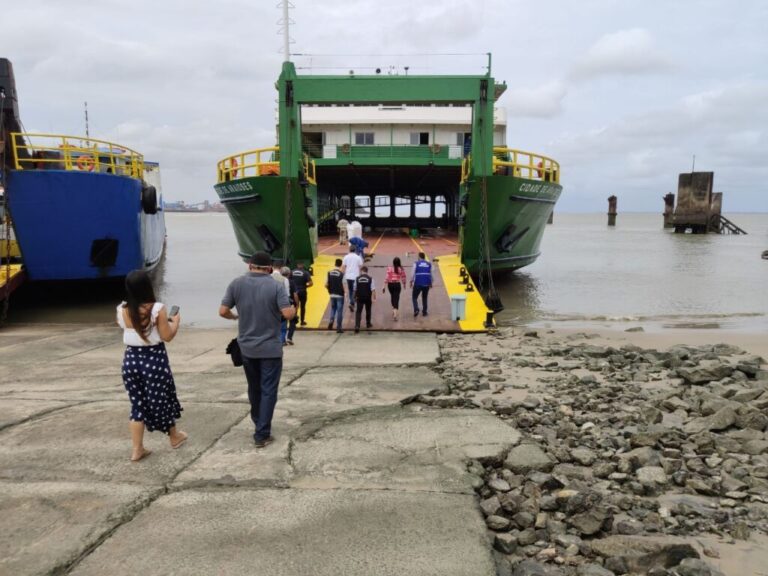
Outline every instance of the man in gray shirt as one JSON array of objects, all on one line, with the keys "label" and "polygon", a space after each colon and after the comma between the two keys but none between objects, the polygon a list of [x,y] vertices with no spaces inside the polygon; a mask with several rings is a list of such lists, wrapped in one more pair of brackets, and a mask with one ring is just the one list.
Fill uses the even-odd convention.
[{"label": "man in gray shirt", "polygon": [[[218,313],[221,317],[238,321],[238,341],[243,359],[243,365],[248,385],[248,394],[251,407],[251,418],[256,428],[254,436],[256,447],[261,448],[272,442],[271,423],[277,399],[278,387],[281,374],[283,349],[280,337],[281,319],[291,320],[295,315],[295,310],[283,285],[275,281],[271,275],[272,268],[271,257],[266,252],[258,252],[249,259],[249,272],[235,279],[230,283],[222,300]],[[232,313],[232,308],[237,308],[237,314]]]}]

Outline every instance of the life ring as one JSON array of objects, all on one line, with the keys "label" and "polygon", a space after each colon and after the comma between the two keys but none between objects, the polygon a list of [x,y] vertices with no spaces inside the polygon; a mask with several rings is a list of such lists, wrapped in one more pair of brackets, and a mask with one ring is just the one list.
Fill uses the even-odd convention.
[{"label": "life ring", "polygon": [[235,158],[231,158],[230,163],[229,174],[231,179],[232,179],[238,178],[238,173],[239,169],[238,166],[239,166],[237,161]]},{"label": "life ring", "polygon": [[76,164],[79,170],[84,171],[92,172],[95,167],[95,160],[92,156],[85,155],[78,157]]}]

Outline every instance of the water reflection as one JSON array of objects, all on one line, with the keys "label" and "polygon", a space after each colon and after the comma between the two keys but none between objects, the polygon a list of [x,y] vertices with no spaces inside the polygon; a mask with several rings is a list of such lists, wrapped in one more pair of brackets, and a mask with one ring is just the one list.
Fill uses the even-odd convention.
[{"label": "water reflection", "polygon": [[494,276],[494,284],[505,309],[496,316],[498,325],[507,325],[527,323],[535,320],[541,317],[540,298],[540,281],[530,273],[523,270],[501,274]]}]

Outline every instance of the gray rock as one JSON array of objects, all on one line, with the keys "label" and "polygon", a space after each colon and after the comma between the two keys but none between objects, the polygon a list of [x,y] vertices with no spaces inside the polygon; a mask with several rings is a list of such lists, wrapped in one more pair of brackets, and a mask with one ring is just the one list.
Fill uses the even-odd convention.
[{"label": "gray rock", "polygon": [[583,536],[590,536],[596,534],[602,530],[608,530],[612,521],[612,514],[604,507],[598,506],[584,512],[578,513],[567,519],[568,524],[574,527]]},{"label": "gray rock", "polygon": [[553,461],[542,449],[535,445],[531,444],[522,444],[513,448],[509,453],[505,461],[505,467],[517,474],[525,474],[531,471],[540,471],[547,472],[551,471],[554,465]]},{"label": "gray rock", "polygon": [[768,424],[768,416],[760,411],[747,408],[738,411],[735,424],[740,428],[745,429],[751,429],[761,431],[765,429]]},{"label": "gray rock", "polygon": [[511,488],[510,484],[506,480],[498,478],[493,478],[488,482],[488,486],[492,489],[497,492],[510,492]]},{"label": "gray rock", "polygon": [[629,518],[620,521],[615,524],[615,529],[618,534],[627,535],[635,535],[639,534],[643,531],[644,527],[643,523],[633,518]]},{"label": "gray rock", "polygon": [[498,496],[493,496],[480,502],[480,506],[485,516],[493,516],[499,514],[501,509],[501,505]]},{"label": "gray rock", "polygon": [[553,571],[543,564],[531,559],[526,559],[516,565],[513,572],[513,576],[554,576],[554,574],[561,574],[560,570]]},{"label": "gray rock", "polygon": [[494,548],[504,554],[511,554],[515,552],[517,548],[517,538],[513,535],[509,533],[501,533],[495,535],[494,542]]},{"label": "gray rock", "polygon": [[653,486],[658,485],[666,485],[668,481],[667,475],[662,467],[652,466],[640,467],[636,472],[636,474],[638,481],[645,485],[649,485]]},{"label": "gray rock", "polygon": [[757,455],[762,454],[768,451],[768,440],[756,440],[745,441],[742,445],[742,451],[747,454],[752,455]]},{"label": "gray rock", "polygon": [[706,562],[698,558],[684,558],[675,569],[676,574],[679,576],[726,576],[722,572],[706,563]]},{"label": "gray rock", "polygon": [[493,515],[486,518],[487,527],[493,530],[498,531],[507,530],[510,526],[510,520],[502,516],[497,515]]},{"label": "gray rock", "polygon": [[604,538],[593,540],[591,546],[593,552],[607,559],[606,566],[608,567],[608,560],[619,559],[626,567],[625,572],[636,573],[645,573],[655,567],[661,567],[668,568],[676,566],[685,558],[699,558],[698,552],[689,544],[681,540],[676,540],[668,537],[662,540],[636,536],[611,535]]},{"label": "gray rock", "polygon": [[535,517],[529,512],[525,511],[521,511],[513,516],[513,520],[517,526],[524,529],[533,526],[535,521]]},{"label": "gray rock", "polygon": [[578,463],[584,466],[589,466],[593,464],[596,458],[595,454],[590,449],[583,447],[572,449],[570,453],[572,459]]},{"label": "gray rock", "polygon": [[532,544],[537,541],[537,536],[535,530],[532,528],[527,528],[519,533],[517,536],[517,541],[520,546],[527,546]]},{"label": "gray rock", "polygon": [[577,576],[615,576],[614,572],[611,571],[598,564],[592,563],[587,564],[583,564],[578,567],[576,572]]},{"label": "gray rock", "polygon": [[721,431],[726,429],[735,424],[737,416],[735,411],[731,408],[727,406],[708,416],[695,419],[687,423],[684,428],[685,432],[689,434],[697,434],[706,431]]}]

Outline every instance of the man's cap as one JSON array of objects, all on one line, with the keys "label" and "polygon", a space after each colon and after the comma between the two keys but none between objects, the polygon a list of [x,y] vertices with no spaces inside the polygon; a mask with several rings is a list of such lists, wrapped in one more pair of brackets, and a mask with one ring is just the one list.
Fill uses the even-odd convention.
[{"label": "man's cap", "polygon": [[270,255],[265,252],[261,251],[253,254],[249,260],[249,263],[257,267],[265,268],[272,266],[272,260]]}]

